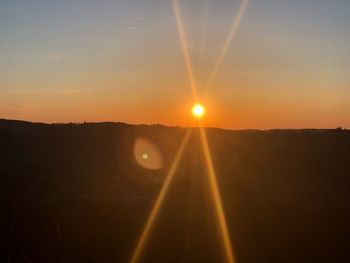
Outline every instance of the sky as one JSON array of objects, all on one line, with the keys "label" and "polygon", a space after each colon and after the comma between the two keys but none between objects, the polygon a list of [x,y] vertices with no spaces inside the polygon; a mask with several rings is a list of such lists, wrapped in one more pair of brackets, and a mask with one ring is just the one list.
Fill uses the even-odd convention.
[{"label": "sky", "polygon": [[[187,126],[195,123],[190,113],[193,101],[171,0],[1,0],[0,5],[0,118],[54,123],[59,122],[93,122],[106,121]],[[350,128],[350,0],[251,0],[242,18],[213,84],[208,93],[203,91],[241,4],[242,0],[178,0],[200,99],[207,109],[204,121],[207,126],[235,129],[308,128],[335,128],[339,126]]]}]

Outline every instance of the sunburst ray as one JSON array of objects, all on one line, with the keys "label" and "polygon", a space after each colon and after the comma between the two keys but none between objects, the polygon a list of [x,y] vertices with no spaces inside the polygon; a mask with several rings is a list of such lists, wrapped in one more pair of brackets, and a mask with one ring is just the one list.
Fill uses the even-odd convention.
[{"label": "sunburst ray", "polygon": [[155,203],[152,209],[145,226],[139,239],[136,246],[131,258],[130,263],[135,263],[139,262],[143,251],[149,236],[154,225],[167,193],[177,169],[185,148],[189,139],[192,129],[187,129],[185,136],[181,143],[174,160],[169,170],[165,180],[159,193]]},{"label": "sunburst ray", "polygon": [[200,126],[199,130],[204,154],[207,165],[208,170],[208,174],[211,192],[216,214],[218,221],[221,235],[223,242],[225,254],[226,262],[231,263],[235,262],[232,244],[223,207],[220,193],[217,181],[217,177],[213,163],[208,143],[206,132],[203,126]]},{"label": "sunburst ray", "polygon": [[207,93],[212,86],[215,80],[220,69],[224,59],[231,44],[235,36],[241,22],[242,18],[244,15],[247,9],[250,0],[243,0],[239,8],[238,12],[233,21],[222,48],[220,52],[217,60],[210,75],[206,86],[203,93]]},{"label": "sunburst ray", "polygon": [[183,55],[188,76],[192,93],[194,100],[197,100],[198,96],[197,86],[195,78],[194,73],[193,67],[189,51],[188,43],[186,35],[184,28],[183,21],[181,14],[180,9],[178,2],[178,0],[172,0],[173,7],[179,38],[180,43]]}]

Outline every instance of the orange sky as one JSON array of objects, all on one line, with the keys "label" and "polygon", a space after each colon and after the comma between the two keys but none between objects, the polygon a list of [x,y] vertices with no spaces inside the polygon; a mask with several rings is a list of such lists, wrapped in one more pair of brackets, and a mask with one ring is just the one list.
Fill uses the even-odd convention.
[{"label": "orange sky", "polygon": [[[0,118],[47,122],[117,121],[136,123],[176,125],[186,126],[196,124],[191,115],[192,97],[171,1],[127,1],[115,3],[106,0],[88,4],[84,1],[53,3],[30,0],[25,2],[13,1],[0,4],[0,32],[2,36],[0,47]],[[210,91],[201,99],[207,108],[205,123],[209,126],[237,129],[252,128],[334,128],[338,126],[350,127],[350,78],[347,70],[350,66],[349,35],[350,18],[347,14],[350,4],[343,1],[286,1],[257,1],[252,0],[243,16],[232,42],[229,47]],[[193,1],[179,1],[195,78],[201,96],[229,31],[240,7],[241,1]]]}]

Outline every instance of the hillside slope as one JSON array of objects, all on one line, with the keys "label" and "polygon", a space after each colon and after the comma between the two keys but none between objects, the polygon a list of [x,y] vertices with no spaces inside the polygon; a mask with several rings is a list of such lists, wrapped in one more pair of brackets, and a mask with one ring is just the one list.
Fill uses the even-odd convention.
[{"label": "hillside slope", "polygon": [[[4,120],[0,121],[0,262],[127,262],[186,130],[161,126],[136,126],[120,123],[97,123],[53,125]],[[349,208],[350,192],[350,132],[338,130],[229,131],[217,129],[208,129],[208,137],[219,182],[223,201],[238,263],[260,262],[349,262],[350,212]],[[147,247],[143,262],[220,262],[222,256],[214,211],[207,180],[205,163],[198,137],[198,131],[194,130]],[[137,163],[133,155],[133,146],[136,139],[141,137],[150,140],[158,147],[163,159],[163,167],[158,170],[146,170]]]}]

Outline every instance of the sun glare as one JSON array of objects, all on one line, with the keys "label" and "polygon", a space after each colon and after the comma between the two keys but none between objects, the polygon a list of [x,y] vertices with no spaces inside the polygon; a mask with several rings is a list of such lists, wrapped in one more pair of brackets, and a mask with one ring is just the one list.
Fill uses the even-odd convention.
[{"label": "sun glare", "polygon": [[200,118],[205,114],[205,110],[204,106],[198,103],[196,104],[192,107],[192,113],[195,117]]}]

